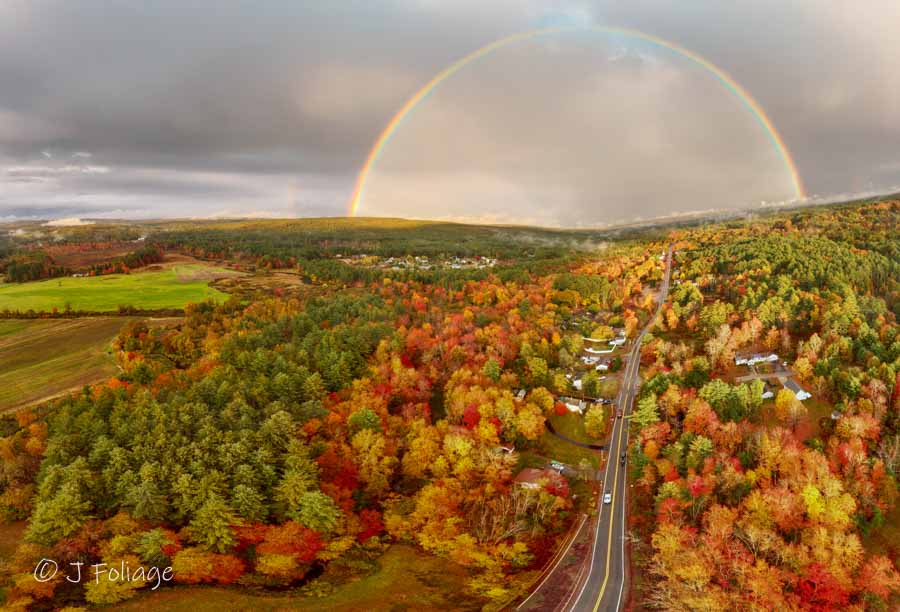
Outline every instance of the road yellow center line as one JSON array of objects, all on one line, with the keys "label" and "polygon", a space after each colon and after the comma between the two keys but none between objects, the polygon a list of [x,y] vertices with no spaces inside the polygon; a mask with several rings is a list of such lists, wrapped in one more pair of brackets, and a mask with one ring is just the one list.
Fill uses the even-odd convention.
[{"label": "road yellow center line", "polygon": [[[618,473],[621,462],[617,461],[614,473],[612,495],[610,504],[609,527],[607,541],[607,551],[604,578],[597,599],[593,608],[593,612],[598,612],[609,578],[612,541],[612,534],[616,504],[616,491],[618,480]],[[632,402],[636,386],[623,388],[622,392],[626,398],[621,407],[623,414],[620,425],[619,437],[617,443],[615,456],[610,456],[609,460],[615,460],[620,456],[622,440],[624,436],[625,420],[630,415],[626,415],[625,410]],[[625,371],[626,386],[631,378],[638,374],[640,366],[640,341],[644,334],[643,331],[637,338],[633,352]],[[668,278],[670,271],[671,246],[666,262],[667,269],[663,279],[662,292],[663,297],[668,291]],[[644,332],[651,327],[652,323],[661,310],[663,300],[661,300],[656,311],[648,322]],[[626,482],[623,486],[623,495],[625,490]]]},{"label": "road yellow center line", "polygon": [[[620,462],[616,461],[613,483],[612,499],[610,504],[609,525],[607,544],[607,549],[604,578],[593,611],[597,612],[601,602],[609,579],[610,571],[610,564],[612,541],[612,531],[615,523],[614,518],[616,507],[616,491],[617,487]],[[611,456],[608,460],[616,460],[620,453],[622,439],[625,425],[623,420],[620,426],[620,430],[615,455]]]},{"label": "road yellow center line", "polygon": [[[609,579],[610,571],[610,564],[612,541],[612,532],[615,521],[614,517],[616,506],[617,488],[619,468],[622,463],[618,460],[621,450],[621,445],[624,434],[625,423],[623,418],[620,423],[620,428],[615,455],[611,455],[608,460],[616,460],[616,464],[613,481],[612,499],[610,504],[609,525],[607,544],[607,553],[606,557],[604,578],[597,599],[593,608],[594,612],[598,610],[604,594]],[[628,405],[631,400],[631,389],[626,389],[625,394],[626,400],[623,404]],[[634,357],[629,365],[632,365],[636,361]],[[633,367],[631,375],[635,375]],[[623,416],[625,408],[623,407]]]}]

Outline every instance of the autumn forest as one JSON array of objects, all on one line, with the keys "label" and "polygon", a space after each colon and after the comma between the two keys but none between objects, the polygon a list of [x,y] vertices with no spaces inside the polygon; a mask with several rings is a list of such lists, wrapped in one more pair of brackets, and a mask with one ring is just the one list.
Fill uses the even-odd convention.
[{"label": "autumn forest", "polygon": [[[578,571],[589,562],[613,467],[621,465],[629,493],[609,506],[622,509],[627,603],[631,610],[891,610],[900,602],[898,480],[900,463],[900,201],[888,199],[778,211],[727,220],[584,232],[363,219],[126,223],[51,229],[32,223],[0,231],[0,365],[34,382],[54,368],[52,351],[25,365],[20,341],[43,325],[116,317],[114,330],[97,345],[97,365],[58,393],[25,406],[10,403],[0,421],[0,594],[7,609],[173,609],[175,600],[203,607],[227,592],[250,608],[362,609],[373,606],[353,583],[391,585],[401,575],[421,586],[395,609],[538,609],[590,581]],[[209,299],[175,297],[164,306],[102,296],[118,277],[145,278],[145,292],[202,285]],[[75,566],[172,568],[166,579],[68,580]],[[64,281],[76,284],[90,307],[41,307],[22,291],[41,285],[49,296]],[[47,580],[35,579],[40,560],[52,559],[62,570]]]}]

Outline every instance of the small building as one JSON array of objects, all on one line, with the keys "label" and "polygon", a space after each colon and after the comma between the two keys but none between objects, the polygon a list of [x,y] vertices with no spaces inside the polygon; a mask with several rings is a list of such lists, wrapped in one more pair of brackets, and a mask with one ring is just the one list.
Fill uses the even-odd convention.
[{"label": "small building", "polygon": [[735,355],[735,365],[744,365],[751,366],[765,362],[777,362],[779,358],[776,353],[756,353],[748,355]]},{"label": "small building", "polygon": [[581,402],[577,403],[566,402],[565,405],[568,410],[573,413],[582,414],[584,410],[584,408]]},{"label": "small building", "polygon": [[599,359],[595,367],[595,371],[608,371],[611,365],[611,360],[608,358],[602,358],[604,359]]},{"label": "small building", "polygon": [[598,357],[590,356],[582,356],[581,358],[582,362],[586,364],[587,365],[592,365],[596,364],[599,360],[599,358]]},{"label": "small building", "polygon": [[615,347],[619,346],[623,346],[626,342],[626,338],[624,337],[618,337],[614,339],[609,341],[608,344]]},{"label": "small building", "polygon": [[599,355],[612,353],[614,350],[614,348],[606,349],[602,349],[584,348],[585,352],[594,355]]},{"label": "small building", "polygon": [[565,406],[569,411],[574,413],[583,414],[587,407],[587,403],[585,401],[574,398],[567,397],[562,397],[558,398]]},{"label": "small building", "polygon": [[789,378],[784,381],[783,384],[784,387],[791,390],[795,395],[798,400],[803,401],[812,397],[810,393],[806,391],[794,380]]}]

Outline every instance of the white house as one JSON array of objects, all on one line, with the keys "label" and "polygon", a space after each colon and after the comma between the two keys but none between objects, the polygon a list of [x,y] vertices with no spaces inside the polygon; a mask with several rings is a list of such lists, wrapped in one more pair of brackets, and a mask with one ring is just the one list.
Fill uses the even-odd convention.
[{"label": "white house", "polygon": [[582,414],[587,406],[585,401],[574,398],[564,396],[560,396],[559,399],[566,407],[570,412]]},{"label": "white house", "polygon": [[765,362],[776,362],[779,358],[776,353],[770,353],[766,354],[760,353],[756,353],[751,355],[735,355],[735,365],[746,365],[750,366]]},{"label": "white house", "polygon": [[580,402],[576,404],[577,403],[566,402],[565,405],[567,409],[571,412],[582,414],[584,407]]},{"label": "white house", "polygon": [[586,348],[585,352],[596,355],[608,354],[613,352],[614,348],[599,350],[598,349]]},{"label": "white house", "polygon": [[797,383],[792,379],[786,379],[783,384],[784,387],[791,390],[795,395],[798,400],[803,401],[812,397],[810,393],[806,391]]}]

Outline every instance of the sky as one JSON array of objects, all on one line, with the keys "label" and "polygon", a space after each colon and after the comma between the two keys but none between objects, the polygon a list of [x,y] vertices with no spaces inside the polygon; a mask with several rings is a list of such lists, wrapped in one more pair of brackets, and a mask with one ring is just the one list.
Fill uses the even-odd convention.
[{"label": "sky", "polygon": [[[6,0],[0,4],[0,220],[20,218],[298,217],[346,215],[359,172],[379,134],[406,101],[446,66],[486,44],[512,34],[546,26],[631,28],[678,43],[729,73],[761,104],[787,144],[809,194],[815,201],[898,190],[900,174],[900,3],[890,0],[864,2],[668,0],[622,2],[514,0],[272,1],[94,1]],[[635,37],[569,32],[528,39],[481,57],[445,80],[404,119],[373,165],[360,200],[359,214],[484,222],[589,227],[702,211],[753,207],[795,199],[790,173],[756,118],[708,72],[678,54]]]}]

